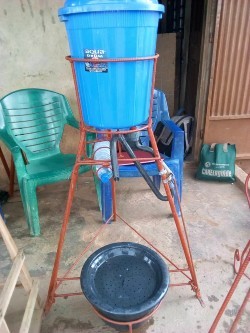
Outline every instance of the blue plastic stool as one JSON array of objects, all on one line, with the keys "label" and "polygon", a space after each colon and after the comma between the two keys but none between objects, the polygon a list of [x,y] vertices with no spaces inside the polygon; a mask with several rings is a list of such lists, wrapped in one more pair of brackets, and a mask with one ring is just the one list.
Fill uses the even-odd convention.
[{"label": "blue plastic stool", "polygon": [[[154,95],[152,118],[153,122],[153,131],[160,120],[173,134],[171,157],[162,155],[164,161],[171,170],[176,180],[178,191],[181,200],[182,193],[183,173],[184,140],[184,132],[174,122],[170,120],[166,98],[164,93],[159,90],[155,90]],[[106,183],[101,183],[101,195],[102,215],[102,219],[104,223],[109,219],[112,214],[112,189],[111,182]],[[121,165],[119,168],[119,174],[121,178],[138,177],[142,177],[135,165]],[[149,175],[153,177],[153,180],[158,189],[160,188],[161,180],[157,166],[155,163],[146,163],[142,165]],[[149,144],[149,139],[147,131],[142,131],[141,133],[140,140],[143,145],[148,146]],[[174,200],[177,212],[180,216],[180,210],[177,193],[174,193]]]}]

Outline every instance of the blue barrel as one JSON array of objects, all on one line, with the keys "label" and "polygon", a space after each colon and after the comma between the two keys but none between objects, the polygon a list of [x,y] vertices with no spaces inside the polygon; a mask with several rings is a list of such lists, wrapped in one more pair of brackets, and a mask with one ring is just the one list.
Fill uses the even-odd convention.
[{"label": "blue barrel", "polygon": [[[65,23],[70,47],[71,56],[75,58],[97,59],[146,57],[155,55],[158,23],[164,10],[164,6],[158,4],[158,0],[67,0],[63,8],[59,9],[59,19]],[[99,63],[83,62],[75,63],[76,76],[84,122],[88,125],[101,129],[121,129],[141,124],[146,121],[149,115],[149,111],[153,70],[153,60],[111,63]]]}]

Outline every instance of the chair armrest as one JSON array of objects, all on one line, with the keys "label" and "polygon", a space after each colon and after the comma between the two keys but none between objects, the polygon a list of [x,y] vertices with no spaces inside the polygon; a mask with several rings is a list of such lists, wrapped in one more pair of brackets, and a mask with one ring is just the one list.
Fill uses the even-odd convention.
[{"label": "chair armrest", "polygon": [[26,174],[26,169],[21,150],[14,141],[13,139],[8,136],[8,141],[5,141],[2,135],[1,138],[3,141],[3,142],[10,151],[12,155],[14,162],[16,171],[18,175],[22,175]]},{"label": "chair armrest", "polygon": [[173,136],[173,139],[171,153],[171,158],[179,159],[181,163],[183,163],[184,153],[184,131],[180,128],[171,120],[164,120],[163,118],[162,123],[172,132]]},{"label": "chair armrest", "polygon": [[16,152],[16,151],[20,151],[20,149],[18,145],[15,141],[11,135],[9,135],[6,129],[6,128],[3,116],[3,112],[0,104],[0,142],[1,140],[8,149],[9,149],[12,154]]},{"label": "chair armrest", "polygon": [[[8,148],[12,155],[14,162],[16,171],[18,175],[23,175],[26,173],[26,169],[21,150],[17,144],[9,134],[8,134],[3,125],[3,121],[1,124],[1,118],[0,121],[0,139],[5,145]],[[1,129],[1,125],[2,123],[2,127]]]},{"label": "chair armrest", "polygon": [[66,124],[67,124],[77,129],[79,129],[79,123],[75,118],[69,102],[67,98],[63,95],[61,95],[62,108],[63,110],[66,122]]},{"label": "chair armrest", "polygon": [[20,181],[23,176],[27,173],[26,170],[25,164],[23,158],[21,151],[22,150],[18,147],[16,147],[11,150],[11,151],[13,158],[17,175],[18,181]]},{"label": "chair armrest", "polygon": [[71,117],[67,117],[67,124],[77,129],[79,129],[79,123],[73,116]]},{"label": "chair armrest", "polygon": [[18,145],[17,144],[10,135],[9,136],[5,130],[4,131],[0,131],[0,141],[2,141],[8,149],[12,152],[12,150],[16,149],[17,147],[18,149]]},{"label": "chair armrest", "polygon": [[[75,118],[71,112],[69,111],[68,110],[68,114],[66,118],[67,122],[67,126],[68,125],[75,128],[79,130],[80,128],[80,122],[77,120]],[[86,140],[89,141],[91,141],[95,139],[96,135],[95,133],[90,133],[88,132],[86,136]],[[93,145],[89,144],[87,146],[87,153],[88,157],[91,157],[92,153],[92,146]]]}]

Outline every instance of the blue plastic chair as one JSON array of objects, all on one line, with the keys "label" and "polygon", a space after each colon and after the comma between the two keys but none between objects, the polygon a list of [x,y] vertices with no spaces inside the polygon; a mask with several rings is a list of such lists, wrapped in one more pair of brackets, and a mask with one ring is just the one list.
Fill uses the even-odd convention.
[{"label": "blue plastic chair", "polygon": [[[153,130],[155,130],[159,121],[160,121],[172,132],[173,136],[171,155],[170,157],[162,155],[164,161],[173,173],[176,180],[180,199],[182,195],[183,171],[184,141],[184,133],[169,117],[168,107],[165,95],[161,90],[155,90],[154,93],[153,107],[152,114]],[[102,218],[103,222],[106,222],[112,214],[112,189],[111,182],[106,183],[101,183],[101,196]],[[146,163],[142,165],[149,175],[153,177],[153,180],[158,189],[160,188],[161,178],[156,163]],[[121,165],[119,168],[119,176],[124,178],[133,177],[142,177],[135,165]],[[140,140],[142,145],[149,146],[149,138],[147,130],[141,132]],[[178,214],[180,214],[180,209],[176,192],[174,195],[174,201]]]}]

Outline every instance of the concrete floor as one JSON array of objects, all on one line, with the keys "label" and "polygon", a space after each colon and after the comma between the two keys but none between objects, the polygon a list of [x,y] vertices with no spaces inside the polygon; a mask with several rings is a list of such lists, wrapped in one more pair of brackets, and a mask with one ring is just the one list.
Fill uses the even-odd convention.
[{"label": "concrete floor", "polygon": [[[170,288],[160,308],[151,319],[140,328],[133,332],[137,333],[191,333],[208,331],[232,283],[234,276],[232,265],[235,248],[243,249],[249,237],[250,223],[250,214],[244,193],[234,184],[206,183],[194,179],[195,169],[189,166],[185,170],[185,177],[183,191],[183,211],[187,223],[191,247],[201,291],[206,307],[202,308],[189,287]],[[27,260],[27,265],[33,277],[39,279],[41,283],[40,295],[45,301],[48,285],[53,265],[68,189],[68,182],[40,188],[38,192],[42,237],[34,238],[29,236],[21,203],[17,196],[3,207],[7,218],[7,225],[19,248],[24,250]],[[169,207],[155,198],[141,179],[122,179],[118,185],[118,213],[139,230],[180,267],[185,267],[185,262]],[[92,179],[88,177],[80,177],[75,198],[60,268],[61,274],[63,274],[93,235],[94,231],[100,226],[101,220]],[[89,304],[82,295],[66,299],[58,299],[47,316],[43,319],[41,333],[79,333],[116,333],[115,329],[109,327],[93,313]],[[145,243],[129,230],[125,225],[118,221],[108,226],[87,254],[87,257],[96,249],[110,242],[131,241]],[[216,332],[227,332],[249,286],[249,281],[244,278],[238,288],[224,315]],[[22,316],[23,300],[23,291],[19,288],[8,312],[7,320],[13,332],[17,332],[18,319]],[[0,240],[0,281],[3,281],[10,267],[10,260],[2,242]],[[238,327],[237,333],[250,332],[250,305],[247,309]],[[62,288],[62,292],[80,291],[79,282]],[[171,282],[187,281],[174,273],[171,277]],[[85,258],[82,260],[73,273],[78,276]]]}]

